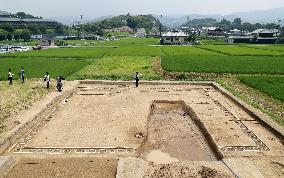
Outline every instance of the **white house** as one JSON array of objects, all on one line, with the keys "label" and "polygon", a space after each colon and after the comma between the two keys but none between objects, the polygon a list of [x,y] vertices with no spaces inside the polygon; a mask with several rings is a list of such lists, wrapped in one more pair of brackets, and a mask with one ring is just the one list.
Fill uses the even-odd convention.
[{"label": "white house", "polygon": [[139,28],[141,29],[137,29],[136,37],[141,38],[147,37],[146,36],[146,32],[145,28]]},{"label": "white house", "polygon": [[167,32],[163,34],[162,35],[162,40],[161,38],[162,42],[160,43],[165,44],[187,44],[190,42],[188,41],[189,35],[187,33],[180,31],[170,31],[168,32]]}]

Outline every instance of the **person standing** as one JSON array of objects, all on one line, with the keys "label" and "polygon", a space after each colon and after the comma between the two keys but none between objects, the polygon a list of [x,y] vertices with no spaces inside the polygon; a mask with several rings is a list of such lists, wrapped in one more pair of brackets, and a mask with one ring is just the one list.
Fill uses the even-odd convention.
[{"label": "person standing", "polygon": [[44,77],[44,81],[45,81],[47,85],[47,89],[51,88],[50,87],[50,77],[49,72],[46,72],[46,75]]},{"label": "person standing", "polygon": [[8,76],[9,84],[12,85],[12,82],[14,74],[12,74],[11,69],[9,69]]},{"label": "person standing", "polygon": [[24,82],[25,78],[24,80],[25,74],[24,67],[21,68],[20,77],[23,84],[25,81]]},{"label": "person standing", "polygon": [[135,77],[136,87],[138,87],[139,77],[139,75],[137,71]]},{"label": "person standing", "polygon": [[62,85],[63,87],[62,80],[64,80],[64,79],[60,74],[57,78],[56,76],[57,85],[56,86],[58,91],[61,92],[62,90]]}]

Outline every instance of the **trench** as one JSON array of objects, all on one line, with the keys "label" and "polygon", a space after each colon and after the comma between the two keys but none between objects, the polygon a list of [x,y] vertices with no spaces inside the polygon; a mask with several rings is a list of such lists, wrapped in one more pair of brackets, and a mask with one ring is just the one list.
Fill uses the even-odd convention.
[{"label": "trench", "polygon": [[223,157],[216,150],[217,146],[212,142],[212,138],[207,137],[205,128],[194,114],[193,110],[182,101],[154,101],[152,105],[147,127],[147,136],[143,146],[143,156],[145,160],[160,164],[166,164],[175,162],[188,160],[189,161],[214,161],[219,160]]}]

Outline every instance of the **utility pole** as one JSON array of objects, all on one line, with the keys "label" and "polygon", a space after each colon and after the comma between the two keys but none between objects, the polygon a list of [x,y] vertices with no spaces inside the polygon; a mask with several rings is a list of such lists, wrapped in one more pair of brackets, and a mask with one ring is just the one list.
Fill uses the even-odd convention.
[{"label": "utility pole", "polygon": [[80,15],[81,20],[81,24],[82,24],[83,16],[85,15]]},{"label": "utility pole", "polygon": [[160,21],[159,28],[160,34],[160,38],[162,38],[162,23],[161,25],[162,17],[164,16],[160,15]]},{"label": "utility pole", "polygon": [[160,39],[160,44],[163,44],[162,33],[162,23],[161,25],[162,17],[164,16],[160,15],[160,21],[159,25]]},{"label": "utility pole", "polygon": [[80,17],[80,21],[77,21],[77,26],[76,27],[77,33],[77,37],[79,40],[81,36],[80,32],[81,34],[81,28],[83,17],[85,15],[79,15]]}]

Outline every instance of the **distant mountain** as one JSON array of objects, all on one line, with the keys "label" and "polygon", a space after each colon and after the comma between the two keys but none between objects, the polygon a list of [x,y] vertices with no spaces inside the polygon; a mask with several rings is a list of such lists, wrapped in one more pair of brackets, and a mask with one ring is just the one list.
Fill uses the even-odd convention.
[{"label": "distant mountain", "polygon": [[213,18],[217,20],[218,21],[222,20],[224,18],[228,20],[232,21],[236,18],[241,18],[243,22],[258,23],[267,23],[278,22],[278,18],[282,20],[282,25],[284,25],[284,7],[280,8],[278,8],[267,10],[262,10],[246,12],[239,12],[226,15],[216,14],[207,15],[191,14],[180,16],[164,16],[163,15],[162,20],[159,15],[154,15],[154,17],[159,18],[157,19],[161,20],[162,24],[170,28],[180,27],[180,26],[186,22],[188,17],[191,19],[196,19]]},{"label": "distant mountain", "polygon": [[[284,7],[280,7],[282,8],[278,8],[266,10],[262,10],[246,12],[239,12],[225,15],[217,14],[199,15],[201,14],[191,14],[179,16],[174,16],[164,15],[161,20],[160,15],[153,15],[153,16],[161,21],[164,26],[171,28],[179,27],[186,22],[188,17],[192,20],[193,19],[215,18],[218,22],[224,18],[228,20],[232,21],[236,18],[241,18],[244,22],[257,23],[266,23],[277,22],[279,17],[282,21],[282,25],[284,25]],[[54,17],[50,18],[53,19],[62,23],[66,25],[70,25],[74,24],[78,21],[80,21],[80,17],[68,16],[70,17]],[[108,18],[109,18],[114,16],[109,15],[108,16],[104,16],[96,18],[84,17],[83,18],[83,23],[94,22]]]},{"label": "distant mountain", "polygon": [[191,19],[198,19],[213,18],[219,21],[221,20],[223,16],[221,15],[216,14],[210,15],[204,15],[192,14],[188,14],[190,15],[176,16],[163,16],[161,20],[161,17],[158,15],[152,15],[155,17],[159,19],[163,25],[167,27],[172,28],[180,27],[181,25],[186,23],[188,18]]},{"label": "distant mountain", "polygon": [[242,12],[234,13],[229,15],[223,16],[231,20],[235,17],[239,17],[243,19],[243,21],[245,21],[253,23],[264,23],[277,22],[278,20],[279,19],[284,20],[284,7],[280,7],[282,8],[278,8],[266,10],[262,10],[247,12]]},{"label": "distant mountain", "polygon": [[[76,16],[67,16],[63,17],[49,17],[49,19],[52,19],[57,21],[65,25],[72,26],[70,25],[74,25],[81,21],[80,17]],[[87,23],[94,22],[106,19],[107,18],[114,17],[110,15],[106,16],[104,16],[96,18],[85,17],[84,15],[82,22],[83,24]]]}]

